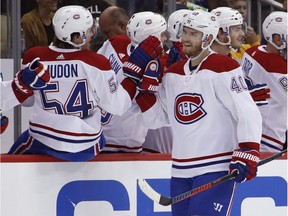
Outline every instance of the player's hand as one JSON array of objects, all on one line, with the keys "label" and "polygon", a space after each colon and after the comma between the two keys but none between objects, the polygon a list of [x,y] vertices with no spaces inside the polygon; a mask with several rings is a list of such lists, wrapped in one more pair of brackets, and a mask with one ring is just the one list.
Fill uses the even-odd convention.
[{"label": "player's hand", "polygon": [[9,121],[8,118],[9,117],[3,116],[1,117],[1,121],[0,125],[1,127],[0,134],[4,133],[4,132],[8,126]]},{"label": "player's hand", "polygon": [[249,26],[247,26],[247,31],[244,37],[244,39],[246,43],[251,45],[256,43],[257,41],[257,35],[253,28]]},{"label": "player's hand", "polygon": [[15,85],[17,91],[24,95],[31,95],[33,94],[33,90],[38,90],[43,88],[47,86],[47,85],[50,81],[50,74],[48,70],[47,71],[47,66],[43,64],[39,61],[39,58],[35,58],[27,67],[17,73],[13,81]]},{"label": "player's hand", "polygon": [[187,59],[187,56],[182,52],[183,48],[183,44],[180,42],[175,42],[171,48],[170,48],[169,52],[169,56],[167,62],[167,66],[169,66],[175,63],[184,59]]},{"label": "player's hand", "polygon": [[252,86],[248,86],[248,91],[249,89],[250,94],[252,97],[257,106],[267,105],[268,104],[268,100],[266,99],[270,98],[270,90],[267,85],[268,84],[264,83],[262,84],[257,84]]},{"label": "player's hand", "polygon": [[157,58],[157,60],[153,60],[149,62],[145,70],[142,81],[139,83],[138,88],[139,91],[147,93],[154,93],[158,91],[159,84],[159,80],[161,75],[161,71],[160,62]]},{"label": "player's hand", "polygon": [[240,149],[237,149],[233,151],[232,159],[229,166],[230,174],[233,170],[237,170],[238,174],[235,178],[235,182],[241,183],[252,179],[256,177],[257,171],[257,167],[259,160],[259,145],[257,145],[257,148],[251,148],[252,145],[246,147],[245,144],[244,145],[240,145]]},{"label": "player's hand", "polygon": [[133,79],[138,81],[142,79],[143,74],[146,67],[149,62],[157,58],[162,54],[163,50],[161,43],[156,36],[150,36],[149,37],[139,44],[139,46],[133,51],[128,59],[128,61],[124,62],[123,69],[123,74]]}]

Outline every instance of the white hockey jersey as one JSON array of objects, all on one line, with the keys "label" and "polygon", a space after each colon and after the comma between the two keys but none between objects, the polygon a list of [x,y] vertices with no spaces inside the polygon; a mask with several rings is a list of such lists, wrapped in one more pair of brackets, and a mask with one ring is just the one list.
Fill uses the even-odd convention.
[{"label": "white hockey jersey", "polygon": [[169,68],[163,78],[163,84],[160,88],[157,97],[157,101],[152,95],[144,94],[136,99],[143,112],[144,118],[147,124],[154,125],[155,128],[164,126],[170,123],[173,133],[172,160],[172,177],[189,178],[210,172],[227,171],[230,163],[233,150],[239,148],[238,143],[248,143],[259,146],[261,135],[261,115],[247,89],[240,66],[236,61],[228,57],[212,53],[202,61],[195,70],[192,70],[190,60],[185,60],[175,64]]},{"label": "white hockey jersey", "polygon": [[32,136],[46,145],[57,150],[71,152],[78,152],[97,144],[102,133],[101,120],[101,108],[116,115],[122,115],[131,105],[131,98],[127,91],[117,82],[115,74],[106,58],[91,51],[74,49],[60,49],[53,46],[47,47],[35,47],[28,50],[25,54],[22,63],[26,64],[32,61],[36,57],[40,57],[41,61],[48,66],[50,72],[51,78],[50,84],[42,90],[34,91],[34,110],[30,118],[29,127],[29,131]]},{"label": "white hockey jersey", "polygon": [[262,115],[263,123],[263,129],[261,143],[261,151],[272,152],[278,152],[282,150],[285,140],[285,134],[287,130],[287,62],[279,55],[269,53],[265,50],[266,46],[262,45],[260,46],[252,47],[244,54],[242,62],[242,70],[247,78],[253,85],[257,84],[266,83],[270,89],[271,98],[268,99],[269,105],[260,106],[259,109]]},{"label": "white hockey jersey", "polygon": [[[141,152],[142,148],[148,129],[144,124],[142,115],[141,111],[135,101],[136,100],[132,100],[132,105],[126,113],[121,116],[115,116],[108,113],[103,113],[102,124],[103,122],[103,132],[106,139],[106,144],[103,150],[116,152],[120,151],[127,152]],[[98,50],[98,53],[103,55],[109,60],[111,65],[117,76],[117,80],[122,81],[124,78],[122,67],[124,62],[128,60],[130,54],[129,47],[130,41],[129,37],[121,35],[117,35],[104,42],[103,46]]]}]

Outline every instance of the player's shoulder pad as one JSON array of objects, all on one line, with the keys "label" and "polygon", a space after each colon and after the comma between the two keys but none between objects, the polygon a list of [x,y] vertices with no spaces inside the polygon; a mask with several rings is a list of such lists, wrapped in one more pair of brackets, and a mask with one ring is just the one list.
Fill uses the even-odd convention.
[{"label": "player's shoulder pad", "polygon": [[180,75],[185,75],[184,66],[189,59],[185,59],[183,60],[182,60],[173,64],[167,68],[168,69],[164,72],[167,73],[165,74],[172,73]]},{"label": "player's shoulder pad", "polygon": [[250,55],[254,52],[257,51],[260,45],[255,45],[257,46],[253,46],[246,50],[245,52]]},{"label": "player's shoulder pad", "polygon": [[202,69],[210,70],[217,73],[228,72],[237,68],[240,67],[239,63],[235,60],[230,57],[223,55],[218,54],[216,53],[212,53],[202,64],[199,70],[204,70]]},{"label": "player's shoulder pad", "polygon": [[79,57],[79,61],[80,60],[84,62],[101,70],[111,70],[111,66],[108,59],[104,56],[100,54],[98,54],[92,51],[88,50],[83,50],[78,54],[82,57]]},{"label": "player's shoulder pad", "polygon": [[25,50],[22,61],[22,64],[25,65],[33,61],[36,57],[40,57],[40,61],[42,60],[46,60],[49,56],[49,48],[46,46],[34,46],[36,47],[27,48],[29,49]]},{"label": "player's shoulder pad", "polygon": [[[126,52],[127,48],[127,47],[131,42],[131,41],[129,37],[125,35],[118,35],[111,37],[109,40],[112,45],[116,51],[120,51],[122,50]],[[116,48],[118,49],[115,49]]]}]

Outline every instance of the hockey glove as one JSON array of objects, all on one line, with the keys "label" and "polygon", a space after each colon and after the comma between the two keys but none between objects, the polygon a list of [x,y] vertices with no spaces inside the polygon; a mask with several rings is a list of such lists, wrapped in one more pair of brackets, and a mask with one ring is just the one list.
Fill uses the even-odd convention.
[{"label": "hockey glove", "polygon": [[[238,170],[238,174],[235,178],[235,182],[241,183],[252,179],[256,177],[257,171],[257,167],[259,160],[259,145],[257,149],[246,148],[245,144],[240,145],[240,149],[237,149],[233,151],[232,159],[229,166],[230,173],[234,170]],[[252,145],[253,146],[256,144]]]},{"label": "hockey glove", "polygon": [[163,49],[160,42],[157,37],[153,36],[149,36],[149,37],[139,44],[139,46],[133,51],[128,59],[128,61],[124,62],[123,69],[123,74],[133,79],[137,80],[141,80],[145,69],[147,65],[150,61],[155,59],[159,57],[163,51]]},{"label": "hockey glove", "polygon": [[248,91],[249,89],[250,94],[252,97],[257,106],[267,105],[268,103],[267,99],[270,98],[270,93],[269,95],[270,90],[267,85],[268,84],[264,83],[262,84],[258,84],[250,86],[248,86]]},{"label": "hockey glove", "polygon": [[6,116],[2,116],[1,119],[1,129],[0,134],[1,134],[5,131],[8,126],[9,121],[7,117]]},{"label": "hockey glove", "polygon": [[167,66],[169,66],[175,63],[184,59],[187,59],[187,56],[182,52],[183,46],[181,42],[175,42],[171,48],[170,47],[169,55],[167,63]]},{"label": "hockey glove", "polygon": [[145,70],[142,81],[140,82],[138,86],[138,90],[145,93],[154,93],[158,91],[159,84],[159,80],[161,73],[160,65],[160,61],[158,60],[153,60],[149,62]]},{"label": "hockey glove", "polygon": [[46,66],[39,62],[39,58],[35,58],[27,67],[17,73],[13,81],[16,91],[20,92],[23,95],[31,95],[33,94],[33,90],[38,90],[43,88],[46,87],[50,80],[50,74]]}]

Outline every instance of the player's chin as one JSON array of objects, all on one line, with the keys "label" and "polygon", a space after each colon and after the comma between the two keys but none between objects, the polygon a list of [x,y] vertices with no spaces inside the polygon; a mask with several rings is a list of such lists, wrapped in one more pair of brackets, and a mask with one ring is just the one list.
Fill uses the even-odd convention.
[{"label": "player's chin", "polygon": [[190,52],[191,54],[192,46],[183,45],[183,47],[182,52],[187,55],[189,55]]},{"label": "player's chin", "polygon": [[240,41],[234,44],[232,44],[232,48],[238,50],[236,49],[240,49],[242,45],[242,42]]}]

